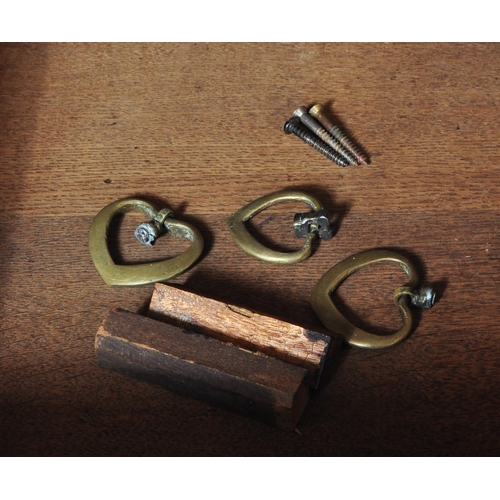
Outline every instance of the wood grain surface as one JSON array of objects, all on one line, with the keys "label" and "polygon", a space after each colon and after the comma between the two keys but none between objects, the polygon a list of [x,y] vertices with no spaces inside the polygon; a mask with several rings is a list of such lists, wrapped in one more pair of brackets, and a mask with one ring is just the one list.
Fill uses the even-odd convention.
[{"label": "wood grain surface", "polygon": [[265,354],[305,369],[309,372],[311,385],[316,388],[319,386],[323,369],[329,360],[327,359],[342,348],[343,338],[333,332],[331,337],[285,321],[267,316],[230,304],[218,301],[181,289],[161,283],[157,283],[154,290],[148,313],[149,317],[208,336],[252,352]]},{"label": "wood grain surface", "polygon": [[[265,456],[498,455],[500,448],[499,208],[500,192],[500,46],[496,44],[4,44],[0,46],[0,293],[1,311],[0,366],[0,453],[4,455]],[[439,296],[434,308],[418,315],[416,329],[409,339],[391,350],[375,352],[345,347],[329,382],[313,396],[295,433],[288,433],[97,367],[93,338],[108,309],[118,307],[145,314],[154,285],[134,288],[106,286],[93,266],[88,249],[88,231],[94,216],[109,202],[134,195],[173,209],[176,216],[197,226],[206,240],[200,263],[171,282],[200,294],[325,333],[308,304],[308,295],[319,278],[336,263],[353,253],[372,248],[391,248],[414,260],[425,284],[433,285]],[[317,196],[335,218],[335,238],[317,243],[313,256],[299,264],[280,267],[251,258],[234,244],[224,222],[246,203],[271,192],[293,187]],[[404,283],[404,272],[385,265],[365,269],[347,280],[333,299],[357,325],[382,333],[398,330],[400,319],[391,299],[393,290]],[[370,166],[340,168],[281,128],[296,107],[324,103],[371,156]],[[130,212],[119,220],[109,237],[117,262],[141,262],[170,256],[183,249],[183,242],[166,236],[149,250],[134,241],[133,228],[144,219]],[[301,247],[293,235],[292,214],[305,208],[291,203],[274,207],[252,219],[253,231],[275,248],[295,249]]]},{"label": "wood grain surface", "polygon": [[115,309],[110,311],[96,334],[95,347],[97,359],[100,367],[155,384],[177,393],[293,432],[309,400],[309,375],[306,369],[260,353],[252,352],[198,333],[123,310]]}]

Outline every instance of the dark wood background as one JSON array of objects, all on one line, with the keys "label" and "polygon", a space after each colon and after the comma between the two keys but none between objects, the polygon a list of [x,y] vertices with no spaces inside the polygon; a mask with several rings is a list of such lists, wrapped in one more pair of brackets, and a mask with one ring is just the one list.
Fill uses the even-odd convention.
[{"label": "dark wood background", "polygon": [[[485,44],[168,44],[4,44],[0,46],[0,275],[1,297],[0,378],[0,450],[3,455],[316,455],[497,455],[500,449],[499,214],[500,45]],[[100,209],[116,199],[136,195],[173,209],[177,217],[195,224],[204,235],[206,247],[200,262],[187,273],[170,281],[189,290],[323,331],[308,304],[308,294],[318,279],[340,259],[369,248],[394,248],[415,260],[424,281],[438,291],[438,302],[432,310],[419,314],[416,330],[406,342],[385,352],[345,348],[331,381],[313,397],[295,433],[289,433],[96,367],[94,336],[110,306],[144,313],[154,286],[133,288],[105,286],[91,262],[87,243],[90,224]],[[230,214],[259,196],[285,188],[299,188],[320,198],[336,220],[336,237],[316,246],[314,255],[302,264],[280,267],[249,257],[233,243],[224,223]],[[371,156],[370,166],[340,168],[297,139],[282,132],[283,124],[297,106],[324,103]],[[400,320],[391,298],[394,287],[404,284],[404,273],[384,265],[367,269],[348,279],[335,298],[349,317],[379,333],[398,330]],[[151,250],[140,246],[130,233],[142,217],[129,214],[117,223],[111,236],[117,261],[133,262],[170,256],[183,249],[183,243],[166,237]],[[252,225],[274,248],[299,248],[290,223],[298,205],[280,205],[256,217]]]}]

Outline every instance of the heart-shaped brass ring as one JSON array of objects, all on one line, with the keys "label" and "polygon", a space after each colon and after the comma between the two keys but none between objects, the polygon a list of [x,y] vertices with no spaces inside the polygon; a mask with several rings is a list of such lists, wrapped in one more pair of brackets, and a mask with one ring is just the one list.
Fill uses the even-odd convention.
[{"label": "heart-shaped brass ring", "polygon": [[[330,224],[329,215],[320,202],[314,197],[298,191],[283,191],[261,197],[242,208],[229,218],[227,223],[230,232],[234,240],[244,251],[253,256],[265,261],[278,264],[290,264],[300,262],[308,258],[312,250],[312,241],[318,236],[323,239],[330,239],[333,234]],[[260,212],[278,202],[296,201],[304,203],[310,206],[314,212],[296,214],[293,223],[296,237],[305,237],[305,242],[301,249],[294,252],[282,252],[270,249],[257,241],[249,232],[245,226],[246,222]]]},{"label": "heart-shaped brass ring", "polygon": [[[416,288],[418,281],[418,274],[414,266],[406,257],[388,250],[369,250],[354,255],[343,260],[325,273],[315,286],[310,296],[310,304],[326,328],[342,335],[349,344],[367,349],[379,349],[393,346],[403,341],[411,332],[413,325],[413,319],[409,304],[410,300],[414,306],[428,309],[434,305],[435,294],[430,287]],[[397,332],[390,335],[378,335],[366,332],[350,323],[339,311],[332,301],[330,295],[348,276],[369,265],[383,262],[397,265],[403,269],[409,277],[409,281],[406,285],[395,290],[394,295],[394,300],[403,320],[403,327]]]},{"label": "heart-shaped brass ring", "polygon": [[[165,281],[186,271],[199,257],[203,249],[203,238],[199,231],[191,225],[172,218],[172,212],[167,209],[160,210],[152,204],[141,199],[129,198],[116,201],[102,209],[92,222],[89,237],[89,249],[94,265],[105,282],[110,285],[126,285],[131,286],[148,284]],[[131,211],[141,211],[153,220],[140,225],[136,232],[136,236],[141,243],[150,245],[161,234],[168,231],[175,237],[184,238],[192,242],[189,248],[181,254],[173,258],[158,262],[128,265],[119,265],[114,262],[110,254],[107,241],[108,230],[111,222],[114,216]]]}]

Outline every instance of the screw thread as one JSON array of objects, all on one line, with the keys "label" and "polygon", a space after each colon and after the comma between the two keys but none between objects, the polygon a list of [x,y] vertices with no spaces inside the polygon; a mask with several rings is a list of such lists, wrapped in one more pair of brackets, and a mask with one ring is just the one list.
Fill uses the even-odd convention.
[{"label": "screw thread", "polygon": [[292,134],[292,133],[314,148],[329,159],[339,165],[345,167],[349,165],[349,161],[336,151],[325,142],[307,129],[301,125],[299,118],[293,117],[285,123],[284,130],[286,134]]},{"label": "screw thread", "polygon": [[358,155],[348,148],[345,143],[341,142],[342,141],[324,129],[321,128],[316,132],[319,137],[331,147],[336,151],[347,159],[351,165],[359,165]]},{"label": "screw thread", "polygon": [[354,155],[346,148],[321,125],[312,115],[308,114],[307,108],[305,106],[301,106],[294,111],[293,115],[299,118],[302,124],[306,126],[310,130],[336,151],[346,158],[350,165],[357,166],[358,162]]},{"label": "screw thread", "polygon": [[356,158],[357,163],[367,164],[367,158],[347,135],[345,132],[344,132],[329,119],[329,117],[325,114],[323,105],[319,104],[315,104],[309,111],[309,115],[315,119],[341,144]]},{"label": "screw thread", "polygon": [[361,153],[359,149],[341,129],[337,126],[333,126],[329,131],[330,134],[355,157],[358,163],[367,164],[367,160],[365,156]]}]

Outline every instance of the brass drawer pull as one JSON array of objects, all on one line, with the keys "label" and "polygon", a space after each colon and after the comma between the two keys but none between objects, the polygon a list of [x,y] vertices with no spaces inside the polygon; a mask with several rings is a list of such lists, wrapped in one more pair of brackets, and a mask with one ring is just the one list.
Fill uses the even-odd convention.
[{"label": "brass drawer pull", "polygon": [[[313,240],[318,236],[323,239],[330,239],[333,235],[329,220],[329,215],[320,202],[314,197],[298,191],[284,191],[268,195],[255,200],[239,210],[230,217],[227,224],[231,234],[236,243],[247,253],[262,260],[277,264],[293,264],[307,259],[311,253]],[[259,243],[247,230],[245,223],[260,212],[277,203],[295,201],[302,202],[310,206],[314,212],[295,214],[294,227],[296,236],[306,238],[302,248],[294,252],[282,252],[273,250]]]},{"label": "brass drawer pull", "polygon": [[[167,209],[158,210],[155,205],[140,199],[130,198],[116,201],[101,210],[92,223],[89,236],[89,249],[94,265],[105,282],[110,285],[126,285],[131,286],[148,284],[165,281],[186,271],[200,256],[203,249],[203,237],[195,227],[172,217],[172,212]],[[114,262],[110,254],[107,243],[107,234],[111,221],[118,214],[131,211],[141,211],[153,220],[140,225],[135,232],[137,238],[142,244],[151,245],[162,233],[169,232],[175,237],[184,238],[192,242],[189,248],[181,254],[173,258],[157,262],[128,265],[119,265]]]},{"label": "brass drawer pull", "polygon": [[[356,254],[345,259],[326,272],[315,286],[310,296],[310,304],[326,328],[344,336],[348,343],[355,346],[371,349],[379,349],[393,346],[403,341],[411,332],[413,325],[413,319],[409,304],[426,309],[430,308],[434,305],[435,294],[428,286],[417,290],[418,274],[414,266],[406,257],[388,250],[370,250]],[[390,335],[376,335],[365,331],[353,325],[343,316],[332,301],[330,295],[348,276],[369,265],[383,262],[398,265],[405,271],[409,278],[409,282],[404,286],[394,290],[394,301],[403,319],[403,327],[397,332]]]}]

